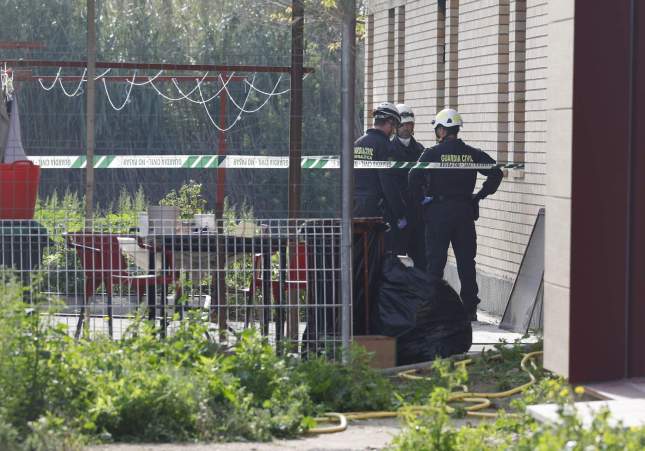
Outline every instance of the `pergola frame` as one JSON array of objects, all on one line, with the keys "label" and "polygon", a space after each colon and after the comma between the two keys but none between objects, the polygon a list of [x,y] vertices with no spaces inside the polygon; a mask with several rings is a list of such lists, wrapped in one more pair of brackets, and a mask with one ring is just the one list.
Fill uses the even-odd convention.
[{"label": "pergola frame", "polygon": [[[220,65],[202,64],[137,63],[97,61],[96,68],[106,69],[171,71],[182,72],[218,72],[224,79],[238,82],[247,79],[246,75],[231,75],[242,73],[291,73],[291,67],[287,66]],[[42,75],[34,74],[32,68],[71,68],[86,69],[88,64],[84,61],[70,61],[48,60],[14,59],[1,61],[9,67],[14,68],[18,67],[28,69],[15,71],[15,80],[20,81],[52,81],[58,79],[68,82],[80,82],[83,78],[79,75]],[[299,175],[300,165],[295,165],[296,169],[290,169],[289,186],[290,209],[299,210],[301,185]],[[225,193],[225,168],[217,168],[215,211],[218,218],[222,217]],[[211,76],[201,77],[186,75],[165,76],[154,76],[155,81],[168,82],[175,80],[179,82],[191,82],[196,80],[213,81],[219,80],[219,76]],[[106,75],[99,78],[108,82],[127,82],[134,80],[134,75]],[[225,128],[226,114],[226,97],[220,96],[219,116],[220,128]],[[218,155],[226,155],[226,134],[221,130],[218,134]],[[291,117],[292,129],[294,118],[300,122],[298,129],[302,129],[302,102],[300,102],[296,111],[292,111]],[[290,135],[290,154],[296,150],[300,159],[301,141],[293,142],[294,138]],[[148,81],[154,77],[141,75],[135,77],[141,81]],[[302,68],[302,75],[315,72],[312,68]]]}]

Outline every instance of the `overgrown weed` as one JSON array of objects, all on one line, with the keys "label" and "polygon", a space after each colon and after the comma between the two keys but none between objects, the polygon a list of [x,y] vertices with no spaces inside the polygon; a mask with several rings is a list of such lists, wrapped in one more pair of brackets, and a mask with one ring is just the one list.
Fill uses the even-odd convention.
[{"label": "overgrown weed", "polygon": [[[4,275],[0,283],[0,400],[0,450],[75,450],[93,442],[166,442],[189,441],[267,440],[273,437],[296,437],[314,425],[313,417],[328,411],[350,412],[400,409],[406,429],[392,444],[399,450],[604,449],[642,449],[645,445],[645,432],[641,429],[627,431],[609,422],[605,413],[597,417],[589,429],[571,414],[571,404],[585,395],[578,389],[572,389],[565,381],[537,368],[538,382],[509,404],[512,414],[501,413],[495,421],[455,427],[454,419],[467,415],[465,410],[447,402],[450,394],[478,384],[475,378],[504,379],[492,384],[502,389],[526,382],[527,374],[513,372],[528,349],[519,345],[505,346],[474,359],[468,370],[450,359],[434,361],[427,380],[399,383],[368,367],[370,356],[364,349],[353,346],[345,364],[317,357],[304,360],[276,355],[273,347],[251,329],[239,334],[232,349],[223,350],[211,337],[207,322],[196,312],[190,312],[168,338],[161,340],[156,329],[141,316],[134,320],[121,340],[115,341],[105,337],[75,340],[69,336],[66,325],[55,322],[55,311],[39,309],[39,304],[22,303],[23,288],[16,279]],[[526,413],[527,405],[553,401],[561,406],[562,423],[553,426],[536,424]]]},{"label": "overgrown weed", "polygon": [[225,352],[210,337],[208,326],[198,312],[190,312],[174,332],[164,340],[159,339],[157,330],[141,317],[134,320],[121,340],[116,341],[105,337],[75,340],[68,335],[66,324],[56,324],[54,312],[38,310],[21,300],[22,288],[13,278],[0,283],[0,397],[3,401],[0,416],[0,449],[54,441],[42,438],[52,434],[69,444],[93,441],[164,442],[189,441],[268,440],[274,437],[293,437],[301,434],[313,425],[312,416],[328,407],[337,410],[389,407],[388,381],[367,367],[367,354],[355,350],[349,366],[318,360],[303,362],[297,359],[277,356],[272,346],[254,331],[248,330],[238,336],[234,347]]},{"label": "overgrown weed", "polygon": [[[538,381],[509,403],[509,411],[499,410],[497,417],[491,421],[465,420],[455,423],[454,418],[464,417],[465,411],[448,402],[450,393],[461,389],[460,384],[466,380],[456,373],[453,377],[444,378],[449,384],[434,383],[430,395],[422,405],[422,409],[411,409],[409,403],[404,403],[402,418],[405,425],[403,432],[393,440],[391,448],[402,451],[434,451],[517,450],[521,451],[544,450],[574,450],[578,451],[607,450],[636,450],[645,449],[645,428],[624,428],[621,424],[610,421],[608,412],[604,411],[595,416],[590,424],[585,425],[575,412],[574,403],[585,399],[584,389],[580,387],[572,388],[565,380],[539,368],[532,370]],[[496,350],[477,356],[469,368],[467,377],[472,385],[495,387],[501,391],[527,382],[527,373],[513,371],[527,352],[535,351],[541,347],[541,343],[525,346],[502,344]],[[538,423],[527,413],[527,406],[540,403],[555,403],[558,407],[559,420],[556,424]],[[450,364],[434,362],[433,369],[437,374],[435,378],[441,378],[441,371],[452,371]],[[486,383],[478,382],[477,378],[486,378]]]}]

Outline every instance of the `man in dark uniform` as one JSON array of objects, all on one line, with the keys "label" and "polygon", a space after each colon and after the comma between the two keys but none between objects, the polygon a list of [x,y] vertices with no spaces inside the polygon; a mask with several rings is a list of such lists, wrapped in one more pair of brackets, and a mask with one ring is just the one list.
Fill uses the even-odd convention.
[{"label": "man in dark uniform", "polygon": [[[404,202],[397,187],[396,169],[355,169],[354,174],[354,200],[353,217],[383,217],[393,231],[403,230],[407,225]],[[395,131],[400,122],[400,116],[395,105],[386,101],[378,105],[373,114],[375,125],[354,143],[354,161],[395,161],[394,157],[390,137]],[[395,238],[389,231],[385,236],[385,243],[386,251],[396,251]]]},{"label": "man in dark uniform", "polygon": [[[424,224],[422,218],[422,206],[413,199],[408,188],[408,171],[398,169],[396,173],[398,189],[405,203],[406,211],[406,217],[408,224],[406,228],[397,232],[396,245],[398,254],[411,256],[415,267],[425,270],[426,264]],[[414,135],[415,118],[413,110],[405,104],[397,104],[397,108],[401,117],[401,123],[397,130],[397,134],[392,140],[394,158],[399,161],[417,162],[424,150],[424,146],[415,140]]]},{"label": "man in dark uniform", "polygon": [[[423,217],[426,224],[426,243],[429,274],[442,279],[447,257],[448,246],[452,244],[456,259],[458,273],[461,284],[461,299],[472,321],[477,321],[478,288],[476,280],[475,258],[476,254],[476,237],[475,222],[479,216],[479,201],[496,192],[503,178],[503,173],[498,167],[483,170],[465,169],[414,169],[410,171],[409,178],[410,188],[418,202],[424,204]],[[484,152],[467,145],[456,137],[463,123],[460,114],[452,109],[445,109],[438,113],[433,123],[434,129],[440,144],[424,151],[419,162],[488,164],[494,165],[496,161]],[[473,195],[478,171],[486,177],[481,190]]]}]

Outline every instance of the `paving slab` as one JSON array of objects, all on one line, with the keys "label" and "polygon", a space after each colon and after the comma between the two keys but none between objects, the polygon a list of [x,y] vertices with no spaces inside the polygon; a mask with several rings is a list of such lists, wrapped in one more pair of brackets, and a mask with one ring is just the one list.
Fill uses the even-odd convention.
[{"label": "paving slab", "polygon": [[[594,415],[603,409],[608,409],[610,413],[609,423],[614,426],[620,423],[626,427],[645,427],[645,399],[634,399],[632,400],[621,400],[601,401],[579,402],[574,404],[575,411],[582,421],[585,427],[589,427],[593,420]],[[556,424],[562,421],[558,413],[559,406],[555,404],[540,404],[528,407],[528,412],[532,417],[541,422]]]},{"label": "paving slab", "polygon": [[585,389],[592,394],[602,399],[613,400],[623,400],[630,399],[645,398],[645,378],[635,378],[599,383],[585,385]]},{"label": "paving slab", "polygon": [[502,340],[511,343],[520,340],[524,343],[533,343],[537,341],[539,337],[532,335],[526,338],[521,334],[500,329],[499,324],[502,318],[480,310],[478,313],[478,321],[472,323],[473,333],[473,344],[469,352],[480,352],[491,349]]}]

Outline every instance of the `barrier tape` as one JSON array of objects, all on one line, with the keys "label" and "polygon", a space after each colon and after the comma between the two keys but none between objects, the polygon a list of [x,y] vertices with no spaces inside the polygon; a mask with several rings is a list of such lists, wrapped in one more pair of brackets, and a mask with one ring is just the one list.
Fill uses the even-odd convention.
[{"label": "barrier tape", "polygon": [[[94,168],[99,169],[202,169],[217,168],[240,169],[285,169],[289,167],[289,158],[273,156],[209,155],[136,155],[118,156],[114,155],[104,156],[95,155],[94,160]],[[354,169],[462,169],[483,170],[495,167],[510,169],[523,169],[525,164],[499,164],[495,165],[485,164],[448,162],[440,163],[354,160]],[[87,167],[87,158],[83,156],[28,156],[29,160],[38,165],[43,169],[82,169]],[[301,165],[303,169],[340,169],[340,159],[332,157],[303,157]]]}]

